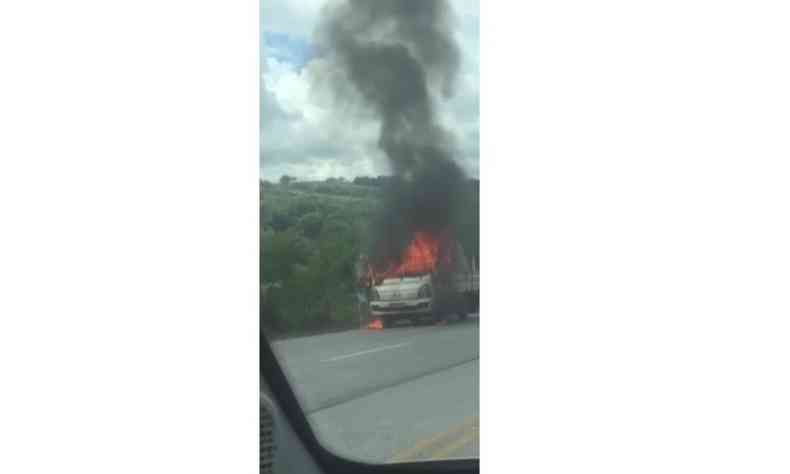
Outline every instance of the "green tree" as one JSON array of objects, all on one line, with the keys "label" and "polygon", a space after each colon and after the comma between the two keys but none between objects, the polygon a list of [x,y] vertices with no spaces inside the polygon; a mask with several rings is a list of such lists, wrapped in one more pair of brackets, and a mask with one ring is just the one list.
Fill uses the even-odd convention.
[{"label": "green tree", "polygon": [[320,236],[323,224],[323,220],[322,215],[318,212],[310,212],[301,217],[298,225],[303,235],[308,238],[312,239],[316,239]]},{"label": "green tree", "polygon": [[285,231],[289,228],[295,223],[295,219],[289,214],[282,212],[276,211],[272,213],[271,221],[271,225],[273,229],[277,232],[281,232]]},{"label": "green tree", "polygon": [[292,274],[296,266],[307,262],[311,252],[310,245],[302,237],[292,230],[284,232],[263,232],[261,240],[261,277],[264,282],[279,282],[287,280]]},{"label": "green tree", "polygon": [[289,206],[288,211],[289,215],[296,220],[309,213],[319,211],[321,204],[317,197],[313,196],[304,196],[297,199]]}]

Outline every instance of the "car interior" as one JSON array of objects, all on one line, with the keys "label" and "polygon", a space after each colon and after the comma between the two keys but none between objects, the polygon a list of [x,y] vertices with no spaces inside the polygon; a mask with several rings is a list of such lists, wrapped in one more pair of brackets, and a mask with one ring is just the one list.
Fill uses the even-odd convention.
[{"label": "car interior", "polygon": [[332,474],[417,473],[470,474],[479,472],[479,459],[458,459],[386,464],[368,464],[340,457],[325,448],[314,433],[287,378],[266,337],[262,335],[260,343],[260,368],[261,372],[260,395],[260,474]]}]

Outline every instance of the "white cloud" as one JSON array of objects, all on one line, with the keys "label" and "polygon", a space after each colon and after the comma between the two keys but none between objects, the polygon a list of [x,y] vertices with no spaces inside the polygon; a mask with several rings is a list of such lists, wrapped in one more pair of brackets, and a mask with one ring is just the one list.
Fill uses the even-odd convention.
[{"label": "white cloud", "polygon": [[325,0],[262,0],[260,12],[262,29],[268,31],[274,31],[286,33],[307,39],[311,36],[321,9],[326,2]]}]

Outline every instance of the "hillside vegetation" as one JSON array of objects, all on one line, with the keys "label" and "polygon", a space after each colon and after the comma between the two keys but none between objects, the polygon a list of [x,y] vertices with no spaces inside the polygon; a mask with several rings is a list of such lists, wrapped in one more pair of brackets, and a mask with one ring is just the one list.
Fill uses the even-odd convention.
[{"label": "hillside vegetation", "polygon": [[[301,182],[285,176],[280,183],[261,182],[260,272],[261,278],[261,325],[272,334],[289,334],[352,327],[360,320],[356,308],[355,281],[355,264],[360,253],[367,245],[371,222],[381,204],[382,188],[389,178],[357,178],[352,182],[336,179],[317,182]],[[458,236],[468,255],[479,259],[479,182],[470,180],[467,191],[457,199],[461,200]]]}]

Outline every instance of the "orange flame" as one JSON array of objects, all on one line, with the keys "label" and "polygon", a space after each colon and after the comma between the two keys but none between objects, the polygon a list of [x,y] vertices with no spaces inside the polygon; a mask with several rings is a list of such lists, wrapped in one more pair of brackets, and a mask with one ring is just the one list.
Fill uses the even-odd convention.
[{"label": "orange flame", "polygon": [[378,275],[383,278],[389,278],[430,273],[435,270],[440,258],[441,243],[439,239],[429,233],[417,231],[414,235],[413,239],[403,253],[399,262],[391,264],[387,270]]},{"label": "orange flame", "polygon": [[367,329],[372,330],[378,330],[383,329],[383,325],[381,320],[380,319],[376,319],[369,323],[366,327]]}]

